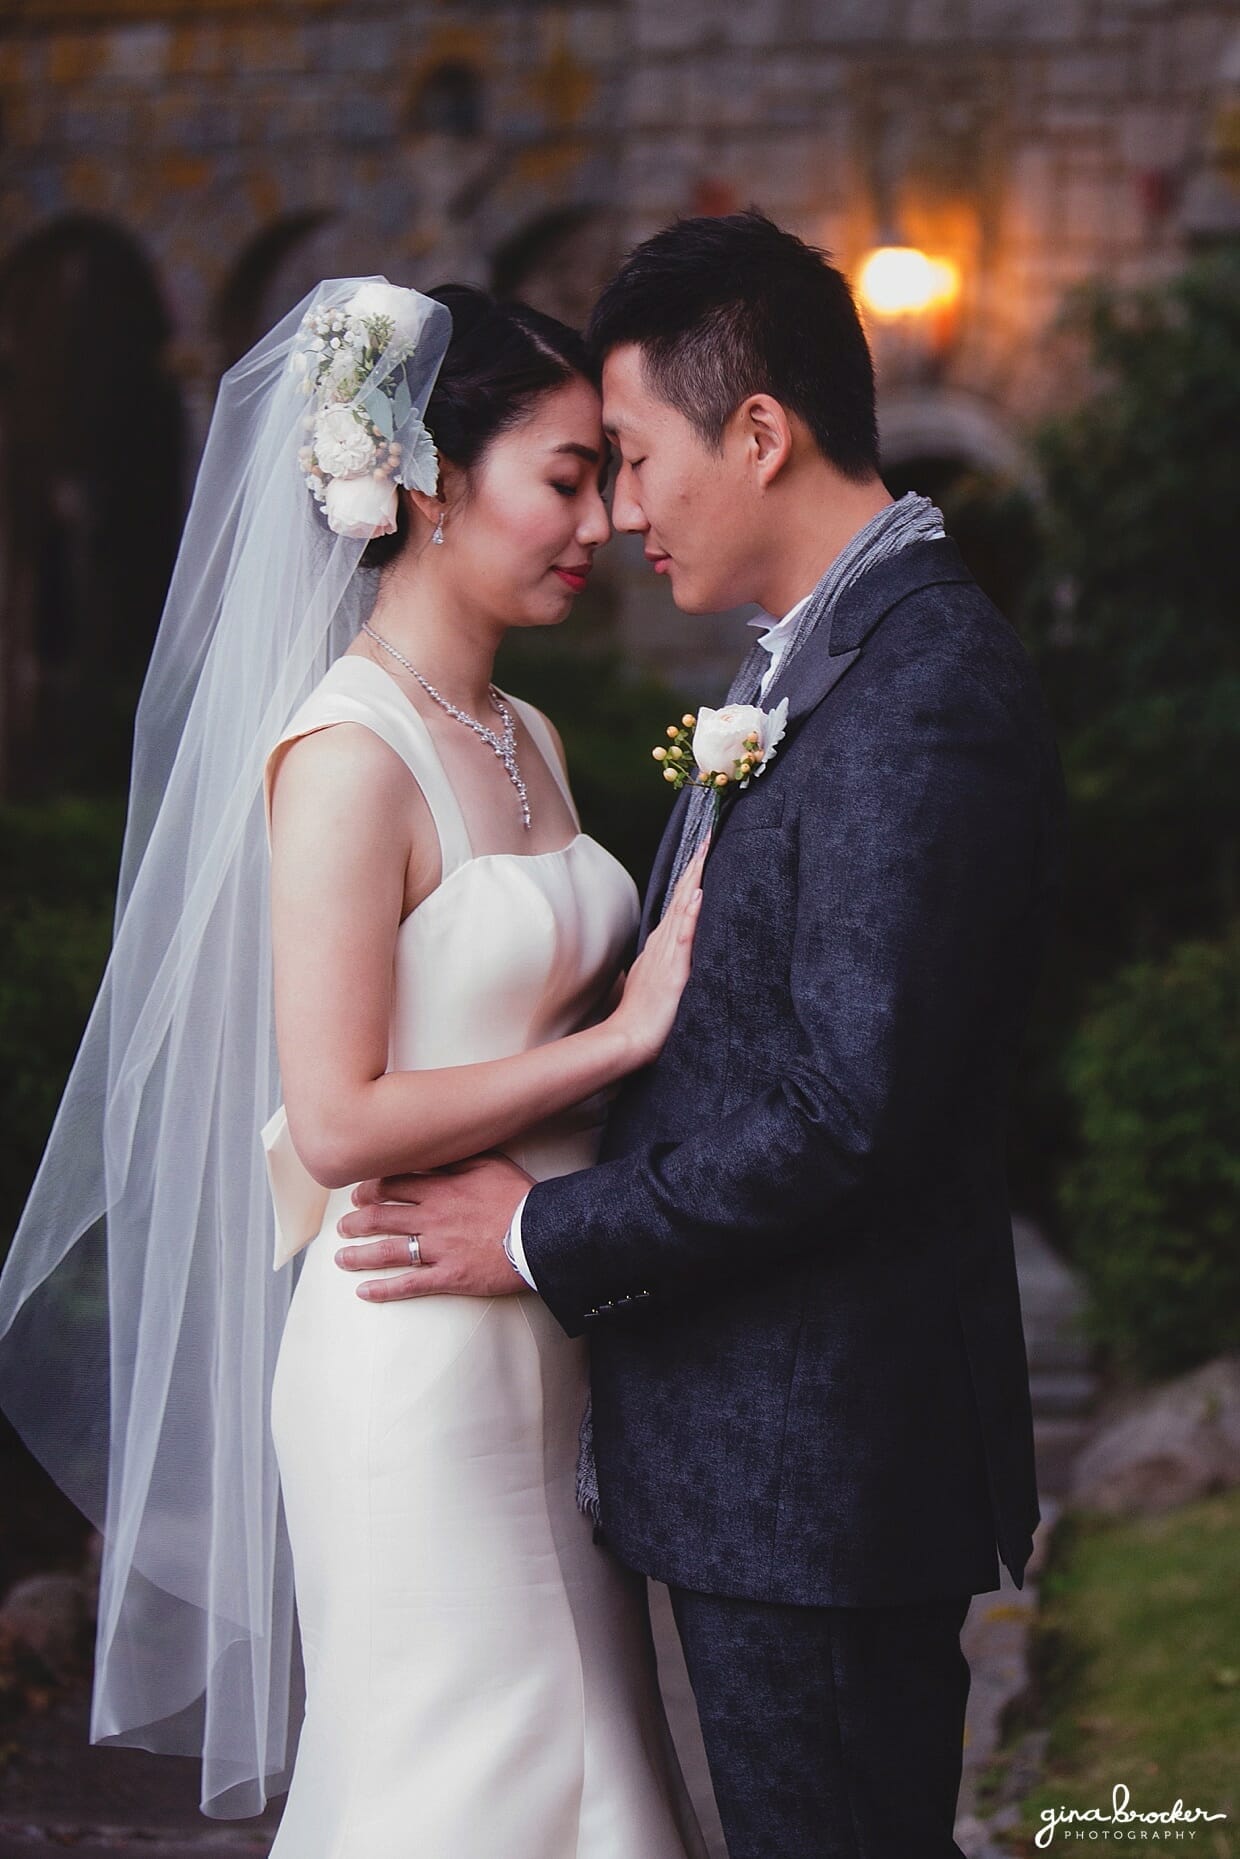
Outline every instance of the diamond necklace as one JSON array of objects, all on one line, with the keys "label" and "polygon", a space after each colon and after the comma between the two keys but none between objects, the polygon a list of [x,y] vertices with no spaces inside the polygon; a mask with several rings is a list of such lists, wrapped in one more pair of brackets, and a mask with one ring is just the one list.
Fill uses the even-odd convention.
[{"label": "diamond necklace", "polygon": [[407,658],[364,621],[361,628],[405,667],[434,701],[450,715],[468,727],[487,742],[503,765],[520,801],[525,831],[530,830],[532,823],[526,785],[521,775],[516,755],[515,728],[511,713],[494,683],[489,685],[490,702],[504,724],[502,736],[453,704],[439,693]]}]

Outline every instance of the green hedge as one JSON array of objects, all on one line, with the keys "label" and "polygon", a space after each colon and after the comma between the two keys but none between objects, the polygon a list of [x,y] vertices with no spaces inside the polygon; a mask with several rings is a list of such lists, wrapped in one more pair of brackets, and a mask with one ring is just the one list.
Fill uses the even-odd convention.
[{"label": "green hedge", "polygon": [[1064,1176],[1061,1203],[1090,1292],[1092,1332],[1118,1366],[1142,1379],[1174,1374],[1240,1345],[1240,925],[1220,942],[1184,942],[1161,964],[1141,963],[1122,970],[1101,992],[1068,1050],[1066,1079],[1079,1116],[1081,1152]]},{"label": "green hedge", "polygon": [[499,674],[500,684],[541,708],[561,732],[583,829],[602,842],[643,886],[674,798],[652,758],[652,748],[663,739],[666,726],[683,715],[687,702],[656,677],[634,671],[617,652],[603,644],[575,645],[518,636],[505,643]]},{"label": "green hedge", "polygon": [[29,1188],[106,962],[111,936],[114,890],[123,822],[121,802],[69,799],[37,805],[0,807],[0,1128],[0,1253],[5,1250]]}]

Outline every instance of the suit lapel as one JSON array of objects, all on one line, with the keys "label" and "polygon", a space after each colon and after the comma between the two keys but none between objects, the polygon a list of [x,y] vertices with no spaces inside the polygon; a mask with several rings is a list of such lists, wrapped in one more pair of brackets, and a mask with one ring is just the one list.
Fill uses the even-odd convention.
[{"label": "suit lapel", "polygon": [[787,696],[789,704],[786,726],[791,729],[813,710],[843,676],[860,655],[861,647],[833,655],[830,650],[815,650],[815,641],[811,638],[784,675],[777,677],[762,706],[769,710]]},{"label": "suit lapel", "polygon": [[[946,537],[911,544],[865,573],[841,594],[826,624],[820,625],[776,678],[760,705],[768,711],[788,697],[787,729],[792,730],[819,705],[860,656],[865,641],[890,609],[912,592],[940,583],[973,581],[954,541]],[[638,938],[639,951],[654,927],[675,859],[690,789],[680,791],[667,821],[647,886]],[[719,825],[741,792],[733,788],[723,797]]]},{"label": "suit lapel", "polygon": [[912,544],[866,572],[840,595],[825,627],[819,627],[776,678],[763,701],[763,709],[771,709],[787,696],[789,703],[787,727],[791,730],[815,709],[860,656],[865,641],[889,611],[908,595],[933,584],[972,581],[955,542],[945,537]]},{"label": "suit lapel", "polygon": [[[658,918],[659,912],[676,859],[688,804],[689,789],[682,788],[674,803],[656,854],[644,901],[638,944],[639,951]],[[747,673],[755,689],[760,671],[765,666],[766,654],[764,649],[755,643],[743,661],[733,681],[727,701],[739,701],[730,693],[747,687]]]}]

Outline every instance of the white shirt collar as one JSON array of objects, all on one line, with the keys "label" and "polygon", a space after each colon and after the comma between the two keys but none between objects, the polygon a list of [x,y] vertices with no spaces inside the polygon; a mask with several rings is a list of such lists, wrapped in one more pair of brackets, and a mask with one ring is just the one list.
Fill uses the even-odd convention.
[{"label": "white shirt collar", "polygon": [[807,594],[781,619],[777,621],[770,615],[763,615],[748,621],[749,626],[755,628],[767,628],[756,642],[774,657],[782,651],[796,623],[812,596]]}]

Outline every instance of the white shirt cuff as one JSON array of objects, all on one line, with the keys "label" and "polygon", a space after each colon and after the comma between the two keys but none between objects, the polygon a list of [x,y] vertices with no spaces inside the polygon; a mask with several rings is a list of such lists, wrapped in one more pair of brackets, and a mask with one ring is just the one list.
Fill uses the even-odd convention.
[{"label": "white shirt cuff", "polygon": [[516,1207],[508,1230],[504,1237],[503,1244],[506,1256],[531,1289],[537,1289],[526,1259],[521,1234],[521,1219],[528,1193]]}]

